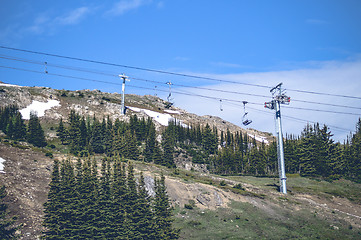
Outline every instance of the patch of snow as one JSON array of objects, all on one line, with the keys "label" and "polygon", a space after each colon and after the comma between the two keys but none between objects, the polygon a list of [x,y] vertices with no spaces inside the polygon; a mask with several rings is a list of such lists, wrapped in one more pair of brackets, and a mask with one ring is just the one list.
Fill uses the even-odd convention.
[{"label": "patch of snow", "polygon": [[251,135],[252,134],[248,134],[248,136],[253,138],[260,142],[265,142],[263,143],[268,144],[269,142],[266,138],[266,137]]},{"label": "patch of snow", "polygon": [[136,112],[141,112],[141,109],[136,107],[126,107],[129,109]]},{"label": "patch of snow", "polygon": [[47,102],[46,103],[37,101],[34,100],[29,106],[19,111],[21,112],[23,120],[24,119],[30,119],[30,112],[32,111],[37,112],[37,116],[39,117],[43,117],[45,115],[45,111],[50,109],[53,107],[60,106],[60,102],[57,100],[50,100]]},{"label": "patch of snow", "polygon": [[22,86],[10,84],[2,83],[0,83],[0,86],[15,87],[22,87]]},{"label": "patch of snow", "polygon": [[4,164],[3,163],[7,160],[4,160],[4,159],[0,157],[0,173],[5,173],[4,170]]},{"label": "patch of snow", "polygon": [[178,111],[173,110],[165,109],[167,110],[163,110],[166,112],[172,114],[182,114]]},{"label": "patch of snow", "polygon": [[[152,118],[159,123],[164,126],[168,126],[169,121],[176,120],[171,115],[157,112],[145,109],[143,109],[135,107],[126,107],[129,109],[136,112],[143,112],[147,115]],[[181,123],[181,126],[185,127],[189,127],[185,124]]]}]

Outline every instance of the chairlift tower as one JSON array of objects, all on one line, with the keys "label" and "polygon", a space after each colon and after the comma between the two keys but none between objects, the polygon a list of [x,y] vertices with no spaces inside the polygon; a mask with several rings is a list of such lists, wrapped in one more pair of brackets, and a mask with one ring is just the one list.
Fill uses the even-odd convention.
[{"label": "chairlift tower", "polygon": [[270,109],[275,110],[276,115],[275,116],[276,125],[277,143],[278,162],[278,166],[280,182],[280,192],[287,195],[286,178],[285,169],[284,154],[283,139],[281,119],[281,113],[280,104],[287,104],[287,106],[290,102],[290,97],[286,96],[281,87],[282,87],[282,82],[275,87],[270,90],[272,94],[273,100],[270,102],[266,102],[265,104],[265,108],[269,108]]},{"label": "chairlift tower", "polygon": [[122,95],[121,110],[121,114],[124,115],[125,115],[125,82],[127,81],[131,81],[128,79],[128,75],[127,77],[124,73],[118,76],[121,78],[122,78],[123,81],[122,86]]}]

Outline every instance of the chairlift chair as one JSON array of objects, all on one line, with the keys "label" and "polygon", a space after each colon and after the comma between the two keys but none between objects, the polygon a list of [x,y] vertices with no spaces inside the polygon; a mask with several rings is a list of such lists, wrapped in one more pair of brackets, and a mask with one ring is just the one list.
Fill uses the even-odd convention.
[{"label": "chairlift chair", "polygon": [[247,101],[243,101],[244,109],[244,114],[242,118],[242,123],[245,127],[246,126],[252,123],[252,120],[246,118],[248,113],[248,111],[247,113],[245,107],[248,102]]},{"label": "chairlift chair", "polygon": [[173,101],[174,99],[170,96],[172,96],[171,89],[171,84],[173,84],[169,81],[170,82],[165,83],[169,85],[169,94],[167,98],[167,102],[168,101],[165,105],[165,108],[169,109],[170,107],[174,105],[174,101]]}]

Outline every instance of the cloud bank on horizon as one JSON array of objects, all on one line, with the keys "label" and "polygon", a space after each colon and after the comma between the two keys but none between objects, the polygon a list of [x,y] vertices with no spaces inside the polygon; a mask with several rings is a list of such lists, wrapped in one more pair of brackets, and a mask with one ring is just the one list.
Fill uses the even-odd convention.
[{"label": "cloud bank on horizon", "polygon": [[[259,88],[245,85],[225,83],[206,86],[207,88],[220,89],[223,91],[234,91],[247,94],[242,94],[221,93],[189,88],[183,88],[182,91],[189,92],[200,95],[210,95],[222,101],[222,112],[220,109],[220,102],[216,100],[202,99],[196,96],[187,96],[174,94],[177,105],[192,112],[203,115],[217,115],[231,122],[241,126],[244,112],[242,103],[236,103],[225,100],[230,99],[249,102],[246,106],[246,111],[253,122],[249,127],[267,132],[274,132],[274,112],[268,109],[264,108],[263,103],[271,101],[270,89],[279,83],[283,83],[283,88],[291,98],[291,102],[289,106],[282,105],[283,129],[285,133],[299,135],[307,123],[312,124],[316,122],[329,126],[336,140],[343,141],[351,132],[355,131],[356,122],[361,115],[353,115],[337,113],[330,113],[333,112],[360,113],[361,105],[361,100],[315,94],[302,93],[292,90],[305,90],[331,94],[356,96],[360,97],[361,80],[361,58],[348,61],[342,62],[338,61],[320,62],[314,63],[308,68],[297,69],[293,70],[256,73],[230,74],[224,75],[216,74],[202,74],[201,76],[218,79],[225,79],[237,82],[265,85],[271,88]],[[330,111],[332,112],[321,112],[293,108],[302,108]],[[338,105],[349,106],[350,108],[322,105],[322,103],[333,105]],[[249,96],[248,94],[269,96],[270,97]],[[310,102],[315,103],[305,103],[305,101]]]}]

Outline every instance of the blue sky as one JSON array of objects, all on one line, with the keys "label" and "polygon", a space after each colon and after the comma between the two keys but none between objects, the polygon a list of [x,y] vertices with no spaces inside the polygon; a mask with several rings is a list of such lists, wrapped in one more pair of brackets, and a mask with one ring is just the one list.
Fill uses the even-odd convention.
[{"label": "blue sky", "polygon": [[[298,1],[260,1],[232,0],[226,1],[204,0],[190,1],[168,0],[74,1],[1,1],[0,45],[10,47],[140,67],[228,80],[236,82],[273,86],[283,81],[285,88],[356,96],[360,96],[361,78],[361,1],[356,0]],[[221,99],[234,99],[257,103],[261,105],[249,105],[248,112],[254,123],[248,127],[274,133],[272,112],[263,108],[261,104],[270,99],[245,95],[215,92],[177,86],[176,84],[204,87],[262,95],[269,95],[268,89],[153,73],[139,70],[79,62],[9,50],[0,48],[0,57],[15,57],[49,63],[48,72],[114,82],[119,82],[118,78],[55,68],[50,64],[70,66],[117,74],[124,72],[131,77],[149,79],[165,83],[161,84],[141,82],[133,79],[130,84],[137,87],[126,88],[129,93],[144,94],[155,94],[155,85],[159,96],[166,98],[167,93],[158,90],[167,89],[165,82],[172,81],[174,90],[210,96]],[[0,68],[0,81],[29,86],[47,86],[60,89],[98,89],[111,92],[120,92],[120,86],[90,82]],[[217,115],[241,126],[243,107],[223,100],[222,111],[218,99],[213,100],[173,93],[175,105],[198,114]],[[331,128],[336,140],[343,140],[354,127],[359,116],[290,109],[285,109],[283,115],[345,128],[345,130]],[[287,92],[294,99],[351,106],[361,108],[361,100]],[[343,112],[361,113],[360,109],[356,109],[292,102],[290,107],[309,108]],[[44,66],[0,58],[0,65],[42,71]],[[289,118],[284,118],[284,132],[299,134],[306,122]],[[141,89],[136,86],[151,89]]]}]

